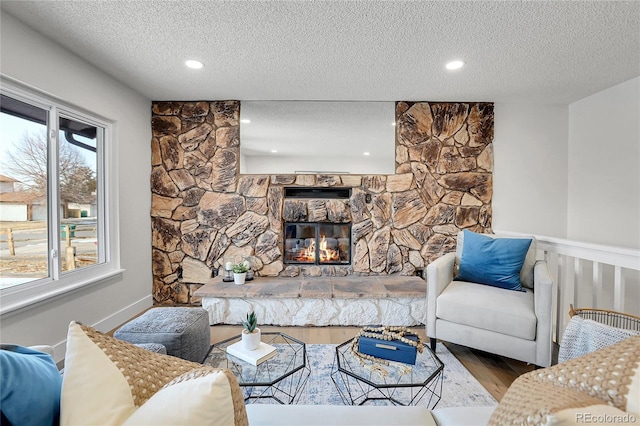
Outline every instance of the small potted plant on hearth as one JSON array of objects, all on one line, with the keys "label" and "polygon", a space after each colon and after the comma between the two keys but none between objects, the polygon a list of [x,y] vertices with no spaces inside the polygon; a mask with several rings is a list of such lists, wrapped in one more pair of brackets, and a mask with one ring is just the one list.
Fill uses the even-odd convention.
[{"label": "small potted plant on hearth", "polygon": [[246,276],[248,269],[247,265],[243,262],[239,262],[241,263],[235,264],[232,266],[232,270],[234,275],[234,283],[239,285],[245,283]]},{"label": "small potted plant on hearth", "polygon": [[261,334],[260,330],[257,326],[257,318],[254,311],[247,314],[246,319],[241,321],[244,328],[242,332],[242,337],[243,345],[245,349],[251,351],[256,350],[260,346],[261,338]]}]

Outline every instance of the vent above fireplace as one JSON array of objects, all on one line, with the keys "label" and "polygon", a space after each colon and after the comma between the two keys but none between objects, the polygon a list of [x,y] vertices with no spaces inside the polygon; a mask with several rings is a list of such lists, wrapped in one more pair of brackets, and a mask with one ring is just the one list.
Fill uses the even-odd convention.
[{"label": "vent above fireplace", "polygon": [[349,199],[351,195],[351,188],[334,188],[312,187],[284,187],[284,194],[285,198],[294,198],[311,199],[315,198],[322,199]]}]

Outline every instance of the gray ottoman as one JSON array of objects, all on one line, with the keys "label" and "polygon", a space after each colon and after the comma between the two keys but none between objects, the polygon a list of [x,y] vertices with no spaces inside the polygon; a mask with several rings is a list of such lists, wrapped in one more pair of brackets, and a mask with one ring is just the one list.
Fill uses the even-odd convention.
[{"label": "gray ottoman", "polygon": [[201,308],[177,307],[160,307],[153,308],[122,326],[114,333],[114,337],[135,344],[157,343],[165,346],[167,354],[196,362],[202,362],[210,346],[210,328],[207,311]]},{"label": "gray ottoman", "polygon": [[167,351],[164,345],[157,343],[142,343],[138,344],[134,344],[137,346],[152,352],[167,355]]}]

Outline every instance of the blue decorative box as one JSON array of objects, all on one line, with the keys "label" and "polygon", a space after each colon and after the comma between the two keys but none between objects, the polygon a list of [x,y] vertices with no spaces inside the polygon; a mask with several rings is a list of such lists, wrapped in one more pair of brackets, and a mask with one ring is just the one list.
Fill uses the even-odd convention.
[{"label": "blue decorative box", "polygon": [[[415,365],[416,359],[417,348],[399,340],[385,340],[362,336],[359,339],[359,353],[370,355],[375,357],[392,361],[396,361],[408,364]],[[417,341],[418,337],[413,334],[406,334],[404,337],[410,340]]]}]

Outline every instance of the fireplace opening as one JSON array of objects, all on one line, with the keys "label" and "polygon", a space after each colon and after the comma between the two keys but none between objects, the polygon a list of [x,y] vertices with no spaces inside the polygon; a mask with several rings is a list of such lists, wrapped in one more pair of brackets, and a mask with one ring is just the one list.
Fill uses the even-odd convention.
[{"label": "fireplace opening", "polygon": [[351,224],[321,223],[285,223],[284,254],[285,263],[292,264],[350,264],[351,258]]}]

